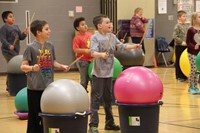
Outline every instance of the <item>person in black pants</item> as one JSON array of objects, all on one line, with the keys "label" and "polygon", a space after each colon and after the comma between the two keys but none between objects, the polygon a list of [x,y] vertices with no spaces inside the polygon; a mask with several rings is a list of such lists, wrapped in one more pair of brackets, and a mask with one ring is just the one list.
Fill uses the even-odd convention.
[{"label": "person in black pants", "polygon": [[188,24],[186,24],[186,12],[182,10],[178,11],[177,16],[178,18],[178,22],[175,26],[173,35],[175,48],[175,57],[176,55],[175,68],[176,78],[177,80],[182,82],[187,80],[187,78],[183,73],[181,70],[179,63],[180,59],[180,57],[183,51],[187,48],[186,39],[186,35],[188,27]]}]

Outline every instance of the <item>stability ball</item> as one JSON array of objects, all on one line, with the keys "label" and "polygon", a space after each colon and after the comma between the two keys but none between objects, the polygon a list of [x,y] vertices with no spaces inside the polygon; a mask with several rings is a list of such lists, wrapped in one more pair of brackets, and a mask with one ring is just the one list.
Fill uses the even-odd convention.
[{"label": "stability ball", "polygon": [[48,85],[46,89],[44,91],[42,95],[40,103],[41,103],[41,109],[43,113],[48,113],[61,114],[72,113],[89,111],[89,100],[88,95],[84,88],[78,83],[72,80],[68,79],[62,79],[55,81]]},{"label": "stability ball", "polygon": [[[126,51],[125,49],[125,51],[121,51],[117,50],[116,53],[115,57],[120,61],[121,65],[126,66],[142,66],[145,60],[145,56],[142,49],[139,50],[135,49],[131,49],[130,51]],[[133,43],[132,45],[134,45]]]},{"label": "stability ball", "polygon": [[180,57],[179,63],[181,70],[186,77],[189,77],[190,71],[190,65],[188,57],[187,49],[185,49],[182,53]]},{"label": "stability ball", "polygon": [[[113,80],[115,80],[122,71],[122,66],[117,58],[114,57],[114,65],[113,78],[112,76]],[[88,74],[91,79],[92,77],[92,70],[94,63],[94,61],[92,61],[89,66],[88,70]]]},{"label": "stability ball", "polygon": [[22,89],[17,93],[17,95],[15,97],[15,106],[17,110],[17,112],[28,112],[28,107],[27,92],[27,87],[26,87]]},{"label": "stability ball", "polygon": [[200,71],[200,53],[198,53],[196,59],[196,65],[197,71]]},{"label": "stability ball", "polygon": [[7,67],[7,72],[10,73],[24,73],[21,69],[20,67],[23,60],[23,55],[18,55],[16,56],[15,56],[8,62]]},{"label": "stability ball", "polygon": [[114,86],[114,91],[115,99],[116,99],[118,103],[131,104],[142,104],[157,103],[162,98],[163,94],[163,85],[161,81],[157,75],[151,70],[147,68],[138,66],[136,67],[132,67],[127,69],[122,72],[116,80]]}]

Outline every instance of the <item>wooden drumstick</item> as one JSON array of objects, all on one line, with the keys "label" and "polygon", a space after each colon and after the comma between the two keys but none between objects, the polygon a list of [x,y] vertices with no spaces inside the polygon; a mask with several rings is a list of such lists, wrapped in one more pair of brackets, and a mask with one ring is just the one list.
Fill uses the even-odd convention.
[{"label": "wooden drumstick", "polygon": [[144,33],[142,38],[139,44],[141,45],[147,32],[151,22],[149,22]]},{"label": "wooden drumstick", "polygon": [[18,41],[19,37],[20,36],[16,35],[13,43],[13,46],[15,46],[17,41]]},{"label": "wooden drumstick", "polygon": [[29,27],[30,27],[31,24],[35,15],[35,12],[34,12],[30,20],[28,28]]},{"label": "wooden drumstick", "polygon": [[116,31],[118,32],[114,35],[118,36],[118,35],[121,30],[120,29]]},{"label": "wooden drumstick", "polygon": [[127,34],[127,32],[126,32],[123,38],[123,40],[126,38]]},{"label": "wooden drumstick", "polygon": [[77,61],[81,59],[84,55],[81,56],[72,62],[69,66],[70,67],[74,65]]},{"label": "wooden drumstick", "polygon": [[108,50],[110,46],[111,36],[111,32],[109,38],[106,49],[106,53],[108,53]]}]

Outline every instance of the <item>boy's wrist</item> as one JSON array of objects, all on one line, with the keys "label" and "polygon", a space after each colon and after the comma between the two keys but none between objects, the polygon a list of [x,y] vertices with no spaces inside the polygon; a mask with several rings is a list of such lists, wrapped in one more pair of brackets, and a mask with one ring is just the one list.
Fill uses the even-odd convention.
[{"label": "boy's wrist", "polygon": [[32,70],[34,73],[35,69],[34,71],[34,66],[32,66]]}]

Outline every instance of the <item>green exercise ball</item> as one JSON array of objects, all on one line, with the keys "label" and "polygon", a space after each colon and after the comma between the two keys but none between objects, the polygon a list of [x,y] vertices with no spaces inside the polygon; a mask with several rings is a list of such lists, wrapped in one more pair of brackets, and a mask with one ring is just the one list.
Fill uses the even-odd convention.
[{"label": "green exercise ball", "polygon": [[[117,58],[114,57],[114,68],[113,77],[111,77],[115,80],[122,71],[122,66]],[[92,70],[94,63],[94,61],[92,61],[89,66],[88,70],[88,74],[91,79],[92,77]]]},{"label": "green exercise ball", "polygon": [[196,59],[196,65],[197,71],[200,71],[200,53],[198,53]]},{"label": "green exercise ball", "polygon": [[15,106],[18,112],[28,112],[28,107],[27,92],[27,87],[26,87],[22,89],[17,93],[17,95],[15,97]]}]

